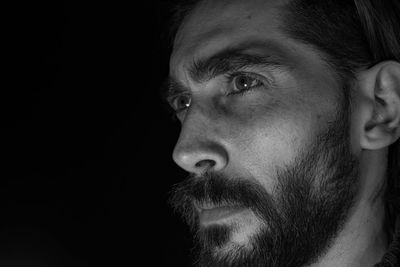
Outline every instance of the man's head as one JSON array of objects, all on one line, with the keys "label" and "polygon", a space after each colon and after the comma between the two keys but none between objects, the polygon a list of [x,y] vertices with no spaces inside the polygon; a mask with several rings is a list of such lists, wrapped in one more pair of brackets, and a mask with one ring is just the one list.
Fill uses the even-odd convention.
[{"label": "man's head", "polygon": [[387,148],[399,138],[400,98],[400,66],[394,61],[382,61],[390,58],[376,59],[370,49],[355,7],[350,1],[280,1],[276,0],[218,1],[205,0],[194,2],[189,6],[175,38],[170,64],[170,94],[168,98],[182,125],[181,134],[173,154],[175,162],[193,176],[187,181],[177,186],[172,202],[197,232],[200,243],[200,264],[207,266],[300,266],[317,262],[339,237],[346,224],[373,198],[381,199],[386,180],[370,178],[385,175],[386,167],[370,165],[386,164]]}]

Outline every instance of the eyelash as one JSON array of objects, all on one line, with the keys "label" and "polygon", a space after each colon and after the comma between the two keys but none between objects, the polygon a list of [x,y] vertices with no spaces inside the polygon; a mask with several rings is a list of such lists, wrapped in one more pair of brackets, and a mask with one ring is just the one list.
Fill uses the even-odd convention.
[{"label": "eyelash", "polygon": [[[242,95],[246,94],[262,85],[266,85],[263,78],[256,74],[247,72],[239,71],[236,72],[228,73],[224,75],[226,80],[226,84],[233,86],[232,84],[235,78],[239,77],[240,76],[247,76],[252,78],[260,82],[259,86],[255,86],[245,90],[241,90],[236,92],[232,92],[232,90],[226,94],[227,96]],[[181,112],[186,110],[187,108],[180,109],[176,109],[172,106],[171,106],[174,111],[175,115],[180,113]],[[181,97],[184,95],[183,94],[174,97],[171,102],[172,103],[177,100],[177,98]]]},{"label": "eyelash", "polygon": [[256,74],[247,72],[239,71],[238,72],[228,73],[225,76],[228,84],[232,86],[234,79],[240,76],[247,76],[259,81],[261,85],[257,86],[255,86],[248,89],[237,91],[239,92],[228,92],[227,95],[243,95],[263,85],[265,86],[266,84],[263,78]]}]

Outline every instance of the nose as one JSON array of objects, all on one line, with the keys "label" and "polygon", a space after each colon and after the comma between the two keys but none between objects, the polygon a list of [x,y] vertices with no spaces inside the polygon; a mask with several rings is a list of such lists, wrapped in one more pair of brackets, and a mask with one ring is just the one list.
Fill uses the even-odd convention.
[{"label": "nose", "polygon": [[217,143],[210,140],[198,140],[197,138],[193,139],[182,137],[182,133],[177,143],[174,150],[173,154],[173,158],[176,163],[182,168],[188,172],[196,174],[201,174],[207,171],[220,171],[224,169],[227,165],[228,161],[228,155],[226,151],[222,146]]},{"label": "nose", "polygon": [[211,119],[209,113],[203,111],[199,108],[192,107],[192,112],[187,114],[182,126],[179,138],[173,152],[173,158],[176,164],[188,172],[195,174],[201,174],[207,171],[221,171],[227,166],[229,158],[227,150],[220,133],[222,128],[226,128],[220,122],[218,123],[215,119]]}]

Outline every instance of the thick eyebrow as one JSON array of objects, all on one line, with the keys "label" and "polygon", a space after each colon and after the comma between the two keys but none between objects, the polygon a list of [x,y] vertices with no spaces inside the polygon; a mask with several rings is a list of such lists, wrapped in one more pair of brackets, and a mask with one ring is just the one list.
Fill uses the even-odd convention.
[{"label": "thick eyebrow", "polygon": [[240,51],[225,51],[215,55],[205,60],[194,61],[191,67],[189,67],[189,72],[191,79],[197,83],[202,83],[210,80],[220,75],[241,70],[245,68],[258,67],[269,69],[289,70],[289,66],[275,56],[269,55],[265,55],[253,54]]},{"label": "thick eyebrow", "polygon": [[[226,49],[208,58],[204,59],[194,60],[192,64],[188,67],[188,72],[192,80],[197,83],[203,83],[223,74],[242,70],[245,68],[258,67],[275,70],[288,71],[293,67],[291,63],[286,56],[285,52],[275,44],[270,44],[263,42],[253,42],[249,43],[245,43],[238,46]],[[171,75],[164,84],[163,89],[163,98],[167,101],[172,97],[188,91],[190,90],[186,87]],[[260,53],[248,52],[252,50],[257,50],[269,51],[269,53],[264,52]]]},{"label": "thick eyebrow", "polygon": [[189,91],[189,89],[176,79],[174,77],[170,76],[163,82],[163,83],[160,89],[161,94],[160,94],[163,101],[167,102],[167,104],[171,104],[169,102],[173,97]]}]

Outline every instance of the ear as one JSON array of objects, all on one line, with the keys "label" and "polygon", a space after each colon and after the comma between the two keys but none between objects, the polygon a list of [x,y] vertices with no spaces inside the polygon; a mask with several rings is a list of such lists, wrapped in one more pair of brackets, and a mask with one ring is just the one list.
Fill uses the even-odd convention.
[{"label": "ear", "polygon": [[368,114],[364,114],[365,121],[363,122],[360,141],[361,148],[371,150],[375,150],[390,146],[393,143],[399,138],[400,134],[400,63],[393,61],[386,61],[380,63],[365,71],[361,76],[363,80],[359,84],[359,88],[368,101],[364,101],[366,106],[363,111]]}]

